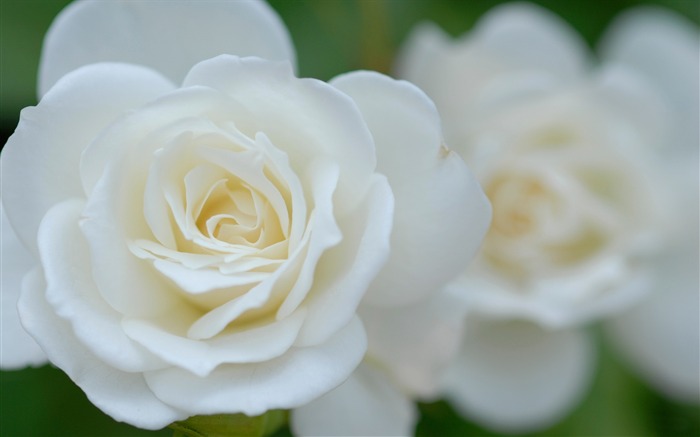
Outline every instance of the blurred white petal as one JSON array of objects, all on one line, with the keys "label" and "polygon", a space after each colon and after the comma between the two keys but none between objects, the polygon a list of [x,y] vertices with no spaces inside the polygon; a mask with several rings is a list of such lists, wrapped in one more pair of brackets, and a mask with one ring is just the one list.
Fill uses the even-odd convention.
[{"label": "blurred white petal", "polygon": [[445,389],[448,398],[459,412],[478,423],[500,432],[525,432],[541,429],[558,421],[578,403],[589,384],[594,366],[594,350],[587,335],[579,330],[547,330],[529,322],[508,320],[468,320],[467,327],[460,354],[445,377]]},{"label": "blurred white petal", "polygon": [[609,26],[609,31],[601,38],[600,49],[602,60],[615,62],[633,68],[637,73],[642,74],[657,88],[662,91],[675,110],[674,140],[668,144],[667,148],[697,149],[699,134],[697,126],[700,115],[700,80],[700,34],[697,26],[685,18],[665,9],[650,7],[639,7],[622,14]]},{"label": "blurred white petal", "polygon": [[438,393],[440,377],[456,352],[460,342],[463,325],[464,307],[460,300],[445,292],[413,304],[396,307],[378,307],[365,304],[361,306],[360,313],[368,334],[368,356],[381,363],[405,392],[424,399],[433,397]]},{"label": "blurred white petal", "polygon": [[631,367],[637,371],[653,386],[666,395],[682,401],[700,402],[700,285],[698,275],[699,258],[698,253],[697,234],[692,245],[677,253],[667,254],[656,262],[657,280],[654,292],[646,299],[630,310],[610,320],[607,326],[610,335],[616,346]]},{"label": "blurred white petal", "polygon": [[412,435],[417,418],[417,412],[413,403],[402,394],[398,390],[384,373],[368,363],[362,363],[350,377],[339,387],[306,405],[292,411],[291,420],[291,427],[295,435],[302,436],[405,436]]},{"label": "blurred white petal", "polygon": [[498,55],[504,62],[514,64],[521,68],[544,70],[563,78],[574,79],[585,71],[588,55],[585,42],[568,23],[546,9],[527,3],[514,3],[499,6],[492,9],[479,21],[473,32],[474,41],[486,52]]}]

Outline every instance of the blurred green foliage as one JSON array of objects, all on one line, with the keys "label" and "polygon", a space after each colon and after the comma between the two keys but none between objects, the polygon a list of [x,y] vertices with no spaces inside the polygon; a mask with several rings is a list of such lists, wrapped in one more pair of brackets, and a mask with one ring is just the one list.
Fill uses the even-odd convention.
[{"label": "blurred green foliage", "polygon": [[[454,36],[468,31],[483,13],[500,2],[492,0],[269,0],[287,24],[297,49],[300,76],[326,79],[353,69],[372,69],[390,73],[393,56],[410,29],[421,20],[433,20]],[[700,412],[697,406],[680,405],[664,399],[648,388],[629,372],[602,343],[596,381],[587,396],[577,409],[558,425],[535,436],[595,436],[604,437],[643,436],[700,436]],[[91,404],[84,395],[60,370],[47,366],[36,369],[0,373],[0,436],[172,436],[172,431],[167,429],[156,432],[140,430],[112,420]],[[0,0],[0,130],[3,144],[14,129],[21,108],[36,103],[36,75],[43,36],[53,18],[70,0]],[[696,0],[539,0],[535,2],[555,12],[577,29],[592,47],[613,17],[622,10],[640,4],[660,5],[680,13],[700,24],[700,2]],[[417,429],[418,436],[491,436],[496,435],[463,420],[444,402],[419,405],[422,417]],[[290,436],[289,429],[285,427],[274,433],[275,437]]]}]

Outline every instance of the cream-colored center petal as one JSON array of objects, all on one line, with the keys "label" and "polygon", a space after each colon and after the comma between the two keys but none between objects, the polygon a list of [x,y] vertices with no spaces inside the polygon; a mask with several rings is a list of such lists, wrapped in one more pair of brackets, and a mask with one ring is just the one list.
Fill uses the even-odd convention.
[{"label": "cream-colored center petal", "polygon": [[[315,222],[310,224],[311,217],[333,216],[333,205],[323,202],[323,212],[311,213],[320,206],[318,194],[306,191],[286,155],[274,146],[266,136],[259,133],[254,140],[237,131],[232,123],[209,125],[200,130],[167,132],[152,141],[161,141],[161,147],[153,147],[148,186],[144,193],[144,213],[153,232],[154,239],[141,238],[130,242],[131,251],[140,258],[152,260],[155,269],[175,284],[185,299],[191,302],[201,315],[187,333],[194,338],[209,338],[226,329],[244,326],[259,319],[275,316],[293,288],[295,300],[286,304],[285,313],[299,305],[309,286],[305,278],[325,246],[317,241],[336,243],[338,236],[330,221],[322,227]],[[312,260],[307,260],[310,246],[314,247]],[[334,182],[326,188],[333,194]],[[191,125],[201,127],[196,122],[188,121]],[[167,224],[167,233],[160,228]]]}]

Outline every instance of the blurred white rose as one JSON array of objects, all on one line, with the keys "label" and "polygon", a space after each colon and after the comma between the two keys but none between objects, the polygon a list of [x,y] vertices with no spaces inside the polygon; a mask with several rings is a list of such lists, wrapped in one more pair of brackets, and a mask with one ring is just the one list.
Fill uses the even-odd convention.
[{"label": "blurred white rose", "polygon": [[[447,141],[471,165],[493,205],[493,222],[478,258],[448,290],[462,298],[468,312],[462,349],[446,380],[446,392],[462,413],[487,426],[503,431],[522,431],[546,426],[562,417],[581,397],[590,378],[595,351],[579,326],[585,322],[618,314],[641,300],[651,290],[662,292],[667,285],[655,258],[672,246],[678,235],[689,237],[688,222],[684,220],[683,195],[692,174],[697,185],[697,139],[688,133],[688,127],[697,131],[697,97],[697,63],[697,32],[676,17],[663,15],[664,27],[654,17],[657,12],[644,11],[627,19],[624,31],[613,28],[603,51],[612,53],[600,67],[593,67],[583,41],[560,18],[528,3],[497,7],[479,21],[473,31],[455,41],[430,23],[417,28],[405,46],[398,67],[399,75],[417,84],[434,99],[444,121]],[[660,341],[646,347],[648,356],[664,343],[666,352],[681,359],[686,377],[697,378],[697,356]],[[687,343],[697,336],[696,304],[676,331]],[[623,330],[643,343],[647,330],[638,326]],[[683,285],[696,301],[698,291],[696,279]],[[666,325],[644,320],[663,339]],[[684,97],[685,108],[673,103],[678,96]],[[690,238],[694,247],[697,254],[697,238]],[[697,210],[697,195],[691,202]]]},{"label": "blurred white rose", "polygon": [[[428,298],[459,272],[461,260],[473,256],[491,217],[488,202],[461,158],[444,147],[439,118],[432,102],[413,85],[373,73],[349,73],[329,83],[295,77],[289,62],[294,56],[286,31],[274,13],[261,2],[121,2],[79,1],[59,15],[47,37],[40,75],[41,102],[24,111],[2,154],[3,250],[3,368],[42,362],[41,351],[21,333],[13,303],[19,297],[19,319],[53,363],[65,371],[99,408],[119,420],[152,430],[195,414],[233,413],[260,414],[269,409],[300,407],[342,383],[364,357],[368,342],[357,309],[361,301],[388,308]],[[229,53],[262,56],[242,58]]]}]

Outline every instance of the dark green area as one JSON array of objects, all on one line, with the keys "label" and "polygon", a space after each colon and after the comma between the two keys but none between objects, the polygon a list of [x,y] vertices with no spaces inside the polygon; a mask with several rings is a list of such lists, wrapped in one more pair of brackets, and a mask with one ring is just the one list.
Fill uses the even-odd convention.
[{"label": "dark green area", "polygon": [[[310,0],[304,1],[270,0],[289,28],[297,49],[300,76],[328,79],[340,73],[356,69],[373,69],[390,73],[392,58],[404,37],[417,22],[433,20],[455,36],[468,30],[484,12],[500,2],[489,0]],[[569,417],[551,429],[535,435],[544,436],[598,436],[603,437],[646,436],[700,436],[700,412],[696,406],[680,405],[661,398],[632,375],[603,348],[595,383],[585,400]],[[0,373],[0,436],[171,436],[174,431],[167,429],[155,432],[141,430],[114,421],[91,404],[80,390],[60,370],[47,366],[42,368]],[[16,125],[21,107],[35,104],[36,73],[43,36],[51,21],[68,0],[0,0],[0,134],[3,144]],[[639,4],[656,4],[680,12],[696,23],[700,23],[700,2],[696,0],[540,0],[536,2],[558,14],[579,31],[592,47],[613,17],[620,11]],[[422,418],[416,431],[421,436],[491,436],[495,435],[461,419],[446,403],[440,402],[420,405]],[[288,428],[284,427],[272,435],[276,437],[290,436]]]},{"label": "dark green area", "polygon": [[173,432],[167,429],[157,432],[142,430],[115,421],[91,404],[82,391],[60,370],[51,366],[45,366],[40,368],[9,372],[0,372],[0,381],[2,389],[0,400],[0,436],[9,437],[39,436],[43,437],[56,436],[151,436],[172,436]]}]

